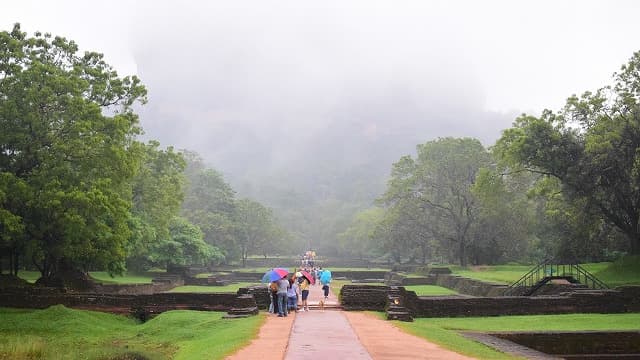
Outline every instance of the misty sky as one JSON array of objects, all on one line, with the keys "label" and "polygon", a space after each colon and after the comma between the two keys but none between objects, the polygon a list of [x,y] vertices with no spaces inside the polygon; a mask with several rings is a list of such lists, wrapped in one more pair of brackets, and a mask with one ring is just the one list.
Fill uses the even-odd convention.
[{"label": "misty sky", "polygon": [[1,29],[9,30],[14,22],[20,22],[25,32],[40,30],[76,40],[82,48],[102,52],[122,75],[137,73],[150,90],[150,102],[140,113],[147,136],[168,145],[196,150],[221,170],[247,178],[268,171],[304,171],[312,158],[320,163],[343,162],[345,166],[358,166],[386,152],[389,162],[421,143],[440,136],[474,136],[489,146],[512,121],[521,112],[537,113],[544,108],[558,109],[569,95],[608,84],[610,77],[640,46],[637,40],[638,1],[330,1],[137,1],[135,6],[126,1],[95,2],[85,1],[20,1],[4,2],[0,11]]}]

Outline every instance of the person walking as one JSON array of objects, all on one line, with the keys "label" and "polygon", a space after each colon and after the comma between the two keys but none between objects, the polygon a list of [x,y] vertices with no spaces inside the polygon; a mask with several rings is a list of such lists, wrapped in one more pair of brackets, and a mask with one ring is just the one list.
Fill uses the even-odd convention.
[{"label": "person walking", "polygon": [[309,295],[309,284],[310,286],[309,280],[305,277],[303,276],[299,286],[301,294],[302,304],[302,310],[305,311],[309,311],[307,300],[307,299]]},{"label": "person walking", "polygon": [[288,298],[288,309],[290,313],[292,309],[293,311],[298,312],[298,289],[299,289],[298,285],[296,281],[296,277],[292,276],[289,280],[289,286],[287,294]]},{"label": "person walking", "polygon": [[278,297],[278,317],[285,317],[288,315],[287,300],[287,293],[289,286],[289,281],[285,274],[278,282],[277,299]]}]

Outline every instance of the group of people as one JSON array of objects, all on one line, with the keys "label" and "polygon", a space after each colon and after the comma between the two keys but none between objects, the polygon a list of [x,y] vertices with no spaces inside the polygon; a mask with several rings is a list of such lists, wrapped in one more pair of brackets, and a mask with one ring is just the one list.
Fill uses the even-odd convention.
[{"label": "group of people", "polygon": [[[317,269],[315,268],[311,270],[307,269],[302,269],[308,274],[310,274],[313,280],[309,279],[301,272],[290,273],[284,276],[280,280],[273,281],[269,284],[269,288],[271,296],[271,303],[269,308],[269,312],[278,315],[278,317],[286,317],[290,312],[309,311],[308,302],[308,298],[311,284],[317,284],[321,275],[322,268]],[[323,284],[324,298],[327,299],[329,294],[329,283]]]}]

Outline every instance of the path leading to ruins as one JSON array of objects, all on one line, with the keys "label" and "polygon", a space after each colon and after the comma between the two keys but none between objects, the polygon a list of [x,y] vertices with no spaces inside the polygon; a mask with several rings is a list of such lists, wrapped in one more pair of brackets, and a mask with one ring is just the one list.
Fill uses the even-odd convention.
[{"label": "path leading to ruins", "polygon": [[[308,312],[291,313],[289,317],[282,318],[269,314],[257,337],[250,344],[229,358],[234,360],[249,359],[272,360],[305,360],[350,359],[359,360],[372,359],[376,360],[399,359],[450,359],[454,360],[473,359],[442,348],[421,338],[405,333],[389,322],[361,312],[347,312],[331,309],[321,310],[316,307],[323,296],[321,286],[311,286],[309,302],[315,308]],[[335,294],[331,293],[325,305],[337,305],[338,301]]]}]

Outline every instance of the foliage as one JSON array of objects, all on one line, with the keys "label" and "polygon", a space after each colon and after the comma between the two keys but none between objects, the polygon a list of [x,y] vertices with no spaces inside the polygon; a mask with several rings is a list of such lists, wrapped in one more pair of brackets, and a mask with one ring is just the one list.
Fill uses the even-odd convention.
[{"label": "foliage", "polygon": [[564,196],[568,199],[582,202],[582,211],[598,216],[613,225],[626,235],[631,253],[640,255],[640,151],[640,52],[636,52],[614,77],[613,85],[591,92],[585,92],[580,98],[574,95],[568,99],[564,109],[556,113],[546,109],[540,117],[524,115],[516,119],[513,128],[504,131],[495,148],[497,153],[505,164],[514,168],[523,167],[527,170],[560,180]]},{"label": "foliage", "polygon": [[238,241],[241,252],[242,265],[245,266],[247,257],[251,254],[261,253],[266,257],[268,253],[277,252],[280,247],[286,246],[284,239],[286,235],[285,231],[278,225],[271,210],[259,203],[250,199],[241,199],[236,202],[237,216]]},{"label": "foliage", "polygon": [[395,218],[390,225],[392,242],[399,242],[395,247],[422,247],[424,260],[434,241],[439,241],[442,251],[448,256],[455,256],[462,265],[466,264],[468,256],[467,251],[475,240],[471,230],[478,221],[480,209],[476,196],[471,192],[479,170],[492,164],[490,155],[476,139],[441,138],[418,146],[416,160],[406,155],[393,165],[392,174],[387,190],[381,200],[388,208],[393,210]]},{"label": "foliage", "polygon": [[182,215],[201,229],[204,235],[204,240],[209,244],[221,249],[227,260],[239,258],[239,250],[236,241],[236,206],[235,193],[229,184],[224,181],[222,174],[212,169],[205,168],[200,157],[196,154],[191,152],[185,152],[187,163],[186,175],[187,179],[187,187],[184,201],[182,205]]},{"label": "foliage", "polygon": [[[3,228],[17,228],[10,220],[20,218],[25,230],[22,246],[14,246],[14,250],[28,252],[35,261],[44,277],[53,277],[61,267],[102,267],[116,273],[123,270],[127,244],[130,234],[128,223],[131,192],[130,181],[139,165],[140,149],[134,139],[140,132],[137,117],[132,108],[134,102],[146,102],[146,89],[135,76],[122,78],[105,62],[101,54],[90,52],[79,55],[77,44],[64,38],[38,33],[29,38],[16,24],[11,32],[0,32],[0,173],[6,185],[25,187],[25,191],[6,193],[3,203]],[[8,237],[3,229],[3,239]]]},{"label": "foliage", "polygon": [[379,246],[376,235],[376,229],[384,218],[385,214],[384,208],[375,207],[361,211],[356,214],[347,230],[337,235],[340,252],[345,255],[350,255],[362,259],[366,256],[374,255]]},{"label": "foliage", "polygon": [[148,259],[152,265],[157,266],[167,267],[171,265],[206,265],[211,262],[218,263],[225,257],[219,249],[204,242],[202,231],[196,226],[190,223],[187,219],[179,217],[174,217],[169,225],[169,231],[168,238],[162,239],[158,239],[152,246],[149,252]]},{"label": "foliage", "polygon": [[101,359],[114,358],[119,355],[137,353],[149,359],[183,359],[206,358],[221,359],[248,343],[257,333],[259,326],[264,322],[264,317],[258,316],[242,319],[222,320],[223,312],[173,311],[164,313],[143,324],[138,324],[134,320],[120,316],[95,312],[69,309],[62,306],[55,306],[44,310],[28,310],[0,309],[0,317],[4,320],[0,324],[0,358],[28,358],[29,354],[37,354],[36,359]]},{"label": "foliage", "polygon": [[177,153],[170,147],[164,150],[160,149],[160,144],[154,140],[143,146],[143,159],[136,175],[133,180],[132,203],[131,216],[129,220],[129,226],[132,232],[131,240],[128,245],[128,269],[141,270],[148,266],[148,259],[158,255],[151,252],[160,247],[159,243],[167,243],[170,239],[170,223],[179,212],[183,199],[185,161],[181,153]]},{"label": "foliage", "polygon": [[527,196],[527,191],[533,180],[525,174],[515,174],[508,176],[498,173],[495,169],[481,168],[478,173],[475,183],[471,186],[471,191],[478,201],[479,209],[478,220],[473,224],[470,231],[473,235],[475,240],[471,246],[470,256],[474,264],[493,264],[519,260],[525,257],[529,250],[529,244],[531,240],[531,234],[536,227],[535,214],[531,210],[531,202]]}]

